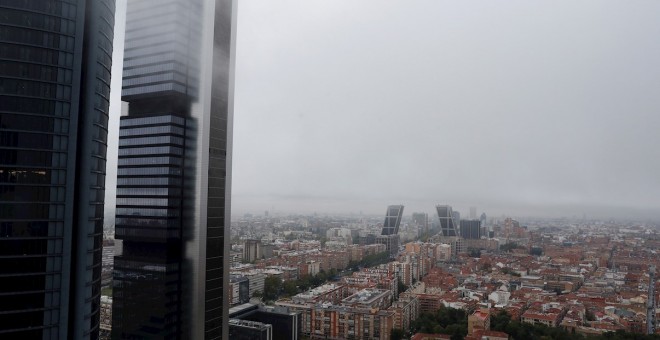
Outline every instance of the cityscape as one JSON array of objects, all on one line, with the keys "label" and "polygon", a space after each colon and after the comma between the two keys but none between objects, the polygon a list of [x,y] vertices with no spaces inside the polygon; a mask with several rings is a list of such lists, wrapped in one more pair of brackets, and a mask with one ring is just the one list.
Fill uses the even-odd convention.
[{"label": "cityscape", "polygon": [[590,4],[427,2],[403,3],[204,0],[0,0],[0,339],[87,340],[152,339],[228,339],[232,340],[377,339],[389,340],[660,339],[660,198],[658,150],[660,57],[658,3],[624,6],[611,0],[595,11]]}]

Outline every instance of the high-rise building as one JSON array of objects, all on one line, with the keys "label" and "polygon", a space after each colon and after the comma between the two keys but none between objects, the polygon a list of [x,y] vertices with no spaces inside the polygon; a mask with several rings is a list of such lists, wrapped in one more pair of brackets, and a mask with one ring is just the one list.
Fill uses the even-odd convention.
[{"label": "high-rise building", "polygon": [[262,258],[262,251],[261,246],[262,248],[261,240],[253,239],[249,239],[244,242],[243,255],[243,260],[249,262],[253,262]]},{"label": "high-rise building", "polygon": [[451,206],[447,205],[437,205],[436,208],[440,224],[441,231],[443,236],[447,236],[451,237],[455,236],[459,236],[458,228],[458,222],[456,219],[456,212],[454,212]]},{"label": "high-rise building", "polygon": [[426,213],[413,213],[412,216],[413,221],[418,228],[419,229],[418,233],[420,237],[424,236],[428,236],[429,230],[429,225],[428,214]]},{"label": "high-rise building", "polygon": [[115,0],[41,1],[3,0],[0,4],[0,278],[0,339],[95,339],[99,338],[101,270],[106,154]]},{"label": "high-rise building", "polygon": [[402,205],[392,205],[387,207],[386,215],[381,234],[376,237],[375,243],[384,244],[391,257],[395,257],[398,252],[400,243],[400,238],[398,234],[400,224],[402,217],[404,206]]},{"label": "high-rise building", "polygon": [[122,241],[120,255],[116,256],[113,286],[113,338],[149,338],[228,339],[228,302],[225,294],[229,284],[229,232],[233,71],[233,56],[235,7],[232,0],[129,0],[127,7],[122,100],[128,103],[128,113],[121,118],[117,188],[116,238]]},{"label": "high-rise building", "polygon": [[388,206],[384,223],[382,230],[381,235],[393,235],[398,234],[399,228],[401,222],[404,206],[402,205],[392,205]]},{"label": "high-rise building", "polygon": [[460,220],[460,236],[466,239],[481,239],[481,220]]},{"label": "high-rise building", "polygon": [[397,233],[392,235],[380,235],[376,236],[375,243],[382,244],[386,246],[386,250],[390,255],[390,257],[395,258],[399,251],[400,241],[400,237]]},{"label": "high-rise building", "polygon": [[477,207],[471,206],[469,209],[469,218],[472,219],[477,219]]},{"label": "high-rise building", "polygon": [[231,319],[228,324],[230,328],[229,331],[229,336],[235,340],[273,340],[273,329],[272,325],[259,322],[236,319]]}]

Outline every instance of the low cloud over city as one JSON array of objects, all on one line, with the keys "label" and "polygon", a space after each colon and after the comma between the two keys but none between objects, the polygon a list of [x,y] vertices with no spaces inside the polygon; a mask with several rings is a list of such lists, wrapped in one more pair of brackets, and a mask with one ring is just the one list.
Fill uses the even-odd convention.
[{"label": "low cloud over city", "polygon": [[490,3],[417,1],[400,7],[397,3],[337,1],[322,3],[279,1],[275,3],[240,2],[238,13],[233,190],[233,211],[243,212],[269,209],[277,211],[380,212],[382,204],[403,202],[429,211],[435,203],[450,201],[466,206],[476,205],[502,212],[527,213],[540,216],[577,215],[660,217],[659,145],[660,63],[660,23],[656,17],[660,4],[651,2],[522,2]]}]

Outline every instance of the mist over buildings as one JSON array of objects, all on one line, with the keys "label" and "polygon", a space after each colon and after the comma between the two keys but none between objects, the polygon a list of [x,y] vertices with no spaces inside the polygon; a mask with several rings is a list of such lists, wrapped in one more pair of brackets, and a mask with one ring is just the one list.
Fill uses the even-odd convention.
[{"label": "mist over buildings", "polygon": [[[660,3],[651,1],[465,2],[409,1],[405,5],[392,1],[341,1],[323,2],[291,1],[264,2],[240,1],[238,11],[232,198],[233,213],[273,211],[288,212],[368,213],[381,214],[386,204],[405,204],[408,211],[433,211],[434,204],[448,203],[465,212],[470,205],[497,215],[660,218],[660,133],[660,39],[660,23],[657,19]],[[109,209],[114,198],[114,183],[108,175]]]}]

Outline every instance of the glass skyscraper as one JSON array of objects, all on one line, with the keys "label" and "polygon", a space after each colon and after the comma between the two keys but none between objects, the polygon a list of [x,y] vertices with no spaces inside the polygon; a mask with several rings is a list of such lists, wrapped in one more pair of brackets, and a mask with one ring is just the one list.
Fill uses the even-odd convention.
[{"label": "glass skyscraper", "polygon": [[106,153],[115,0],[0,0],[0,339],[97,339],[99,335],[99,317]]},{"label": "glass skyscraper", "polygon": [[388,206],[385,219],[381,233],[381,235],[394,235],[398,234],[400,224],[404,207],[403,205],[391,205]]},{"label": "glass skyscraper", "polygon": [[122,92],[122,100],[128,103],[127,115],[121,117],[120,129],[116,217],[116,239],[121,240],[121,253],[116,256],[113,280],[113,317],[112,338],[117,339],[153,338],[168,339],[228,339],[228,301],[224,296],[229,280],[228,269],[232,110],[233,102],[233,55],[235,6],[231,0],[128,0]]},{"label": "glass skyscraper", "polygon": [[436,208],[440,224],[441,231],[443,236],[448,237],[454,237],[459,236],[459,218],[456,216],[457,212],[453,211],[452,207],[447,205],[437,205]]}]

